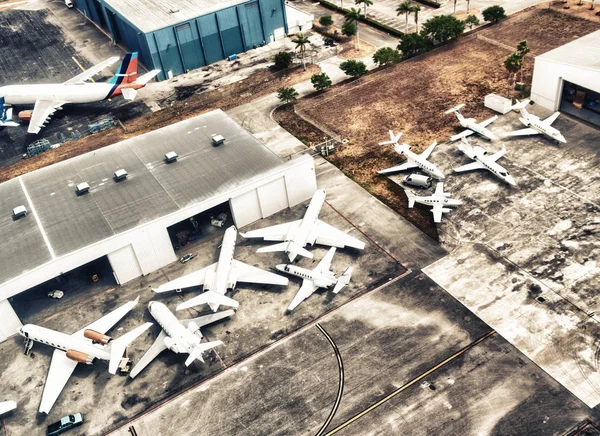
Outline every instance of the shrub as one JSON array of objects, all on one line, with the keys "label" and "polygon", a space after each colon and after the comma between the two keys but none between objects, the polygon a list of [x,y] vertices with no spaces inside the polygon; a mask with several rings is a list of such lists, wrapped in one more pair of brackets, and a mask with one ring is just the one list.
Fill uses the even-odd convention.
[{"label": "shrub", "polygon": [[379,49],[374,53],[373,58],[374,62],[381,66],[383,66],[398,63],[401,59],[401,55],[399,51],[394,49],[390,47],[384,47]]},{"label": "shrub", "polygon": [[323,90],[332,86],[332,82],[329,76],[325,73],[322,73],[318,74],[314,74],[311,78],[311,82],[316,90],[319,91],[323,91]]},{"label": "shrub", "polygon": [[289,52],[287,52],[281,51],[283,52],[278,52],[274,57],[275,68],[280,69],[280,70],[288,68],[291,64],[293,59],[293,54]]},{"label": "shrub", "polygon": [[465,28],[465,23],[450,15],[439,15],[430,19],[423,24],[422,34],[431,38],[434,42],[441,43],[445,43],[451,40],[455,39],[463,33]]},{"label": "shrub", "polygon": [[355,78],[358,78],[364,75],[368,72],[366,65],[361,61],[352,60],[348,60],[340,64],[340,69],[346,74]]},{"label": "shrub", "polygon": [[298,93],[293,87],[282,87],[277,90],[277,94],[280,101],[284,103],[289,103],[296,100],[299,94]]},{"label": "shrub", "polygon": [[409,33],[403,35],[397,47],[398,50],[400,50],[405,58],[409,58],[430,50],[433,46],[432,40],[422,34],[414,33]]},{"label": "shrub", "polygon": [[483,10],[482,13],[484,20],[489,22],[498,23],[502,19],[506,18],[505,10],[502,6],[494,5],[496,6],[491,6]]},{"label": "shrub", "polygon": [[480,24],[480,22],[476,15],[469,15],[464,21],[465,25],[468,25],[471,30],[473,26],[476,26]]},{"label": "shrub", "polygon": [[333,20],[331,16],[330,15],[326,15],[321,17],[320,16],[319,23],[324,26],[329,26],[333,25]]}]

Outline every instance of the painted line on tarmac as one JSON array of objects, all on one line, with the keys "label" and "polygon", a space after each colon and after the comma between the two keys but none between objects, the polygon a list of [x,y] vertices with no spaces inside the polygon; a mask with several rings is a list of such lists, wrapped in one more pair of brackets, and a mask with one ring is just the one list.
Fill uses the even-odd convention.
[{"label": "painted line on tarmac", "polygon": [[[86,71],[83,67],[77,60],[73,55],[72,58],[72,59],[79,68],[84,72]],[[90,77],[88,80],[92,81],[90,82],[95,82],[93,78]]]},{"label": "painted line on tarmac", "polygon": [[491,331],[463,348],[451,356],[410,381],[375,403],[338,426],[325,435],[329,436],[334,434],[345,428],[362,417],[376,408],[390,400],[405,390],[429,375],[465,353],[483,341],[496,333],[495,329]]},{"label": "painted line on tarmac", "polygon": [[344,384],[344,370],[343,363],[340,352],[337,346],[331,337],[319,323],[315,323],[316,327],[322,332],[331,345],[335,353],[338,364],[339,376],[338,393],[332,409],[327,419],[318,432],[317,436],[323,435],[327,427],[328,427],[336,413],[340,405],[343,392]]}]

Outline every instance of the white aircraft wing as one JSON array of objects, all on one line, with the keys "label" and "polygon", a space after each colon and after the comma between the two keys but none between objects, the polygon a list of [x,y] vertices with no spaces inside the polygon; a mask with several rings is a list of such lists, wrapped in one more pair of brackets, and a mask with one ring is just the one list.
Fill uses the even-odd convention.
[{"label": "white aircraft wing", "polygon": [[478,124],[481,127],[486,127],[497,119],[498,119],[498,116],[496,115]]},{"label": "white aircraft wing", "polygon": [[299,220],[291,222],[277,225],[255,230],[243,233],[239,233],[245,238],[262,238],[266,241],[284,241],[291,230],[298,228],[302,220]]},{"label": "white aircraft wing", "polygon": [[71,336],[77,335],[82,336],[85,330],[88,329],[104,334],[109,330],[117,323],[128,313],[136,306],[139,301],[139,295],[134,301],[130,301],[99,319],[78,331]]},{"label": "white aircraft wing", "polygon": [[431,211],[433,214],[435,223],[439,223],[441,222],[442,214],[442,209],[443,209],[442,205],[434,205],[431,210]]},{"label": "white aircraft wing", "polygon": [[499,151],[488,157],[492,160],[495,162],[506,154],[507,150],[504,147]]},{"label": "white aircraft wing", "polygon": [[234,314],[236,312],[233,310],[228,310],[219,312],[191,319],[186,319],[180,321],[183,326],[187,328],[190,322],[194,322],[198,327],[202,327],[228,317]]},{"label": "white aircraft wing", "polygon": [[17,405],[15,401],[11,400],[9,401],[4,401],[0,402],[0,415],[2,415],[16,409]]},{"label": "white aircraft wing", "polygon": [[289,282],[287,278],[244,263],[233,259],[232,264],[235,270],[235,277],[238,282],[253,283],[287,286]]},{"label": "white aircraft wing", "polygon": [[437,144],[437,141],[434,141],[429,147],[419,155],[425,159],[428,159],[432,152],[435,148]]},{"label": "white aircraft wing", "polygon": [[39,409],[39,412],[49,414],[50,411],[61,392],[68,381],[76,366],[77,366],[77,362],[68,358],[65,351],[55,349],[52,358],[45,384]]},{"label": "white aircraft wing", "polygon": [[159,293],[183,289],[186,288],[203,285],[205,280],[207,270],[216,270],[217,262],[202,269],[183,276],[168,282],[161,285],[157,288],[153,288],[153,292]]},{"label": "white aircraft wing", "polygon": [[57,111],[65,102],[57,101],[41,100],[37,100],[34,107],[28,129],[28,133],[38,134],[41,129],[46,121]]},{"label": "white aircraft wing", "polygon": [[470,163],[459,167],[459,168],[454,169],[455,172],[463,172],[476,170],[485,168],[484,165],[477,161]]},{"label": "white aircraft wing", "polygon": [[406,163],[393,167],[384,170],[378,171],[378,174],[388,174],[403,171],[408,169],[415,168],[419,165],[411,161],[407,161]]},{"label": "white aircraft wing", "polygon": [[286,310],[292,311],[303,301],[309,297],[315,292],[317,288],[311,280],[304,279],[302,284],[299,290]]},{"label": "white aircraft wing", "polygon": [[555,112],[554,114],[543,120],[543,122],[549,124],[547,125],[552,125],[553,122],[557,119],[560,114],[560,112]]},{"label": "white aircraft wing", "polygon": [[471,131],[473,130],[467,129],[462,132],[456,135],[454,135],[450,137],[450,141],[455,141],[462,138],[466,138],[466,137],[471,135],[475,132]]},{"label": "white aircraft wing", "polygon": [[336,247],[331,247],[330,249],[314,270],[316,272],[324,272],[329,270],[331,265],[331,263],[336,251]]},{"label": "white aircraft wing", "polygon": [[540,132],[532,128],[524,128],[526,129],[522,129],[506,133],[504,136],[508,137],[513,136],[519,136],[532,135],[539,134]]},{"label": "white aircraft wing", "polygon": [[315,242],[318,244],[341,248],[348,247],[356,248],[361,250],[365,248],[365,243],[349,235],[326,223],[320,220],[317,220],[317,228],[315,229],[316,237]]},{"label": "white aircraft wing", "polygon": [[160,334],[150,348],[146,352],[131,371],[129,375],[132,378],[134,378],[147,366],[162,352],[167,349],[164,340],[167,336],[163,329]]},{"label": "white aircraft wing", "polygon": [[435,193],[433,194],[438,195],[443,195],[444,193],[444,189],[443,191],[444,186],[443,182],[438,182],[436,186]]},{"label": "white aircraft wing", "polygon": [[119,60],[119,57],[112,57],[96,65],[63,83],[66,84],[71,84],[82,83],[86,81],[103,70],[105,68],[115,63]]}]

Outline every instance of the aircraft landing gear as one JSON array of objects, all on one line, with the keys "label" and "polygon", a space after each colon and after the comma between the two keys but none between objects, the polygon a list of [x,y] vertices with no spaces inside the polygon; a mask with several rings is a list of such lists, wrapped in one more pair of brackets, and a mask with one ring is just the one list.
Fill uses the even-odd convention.
[{"label": "aircraft landing gear", "polygon": [[25,338],[24,347],[24,353],[27,357],[29,355],[33,346],[33,342],[31,339],[27,338]]}]

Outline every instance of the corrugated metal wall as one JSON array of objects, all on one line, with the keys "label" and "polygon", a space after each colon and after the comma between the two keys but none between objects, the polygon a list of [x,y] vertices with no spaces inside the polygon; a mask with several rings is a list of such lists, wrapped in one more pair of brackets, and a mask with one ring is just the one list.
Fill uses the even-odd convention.
[{"label": "corrugated metal wall", "polygon": [[201,67],[253,48],[265,42],[272,42],[276,36],[285,33],[286,24],[284,0],[253,0],[173,26],[168,27],[144,34],[119,14],[112,10],[101,0],[75,0],[76,5],[92,20],[107,30],[115,41],[124,43],[130,50],[139,52],[140,61],[148,68],[157,68],[163,70],[158,76],[158,81],[167,78],[170,71],[173,76]]}]

